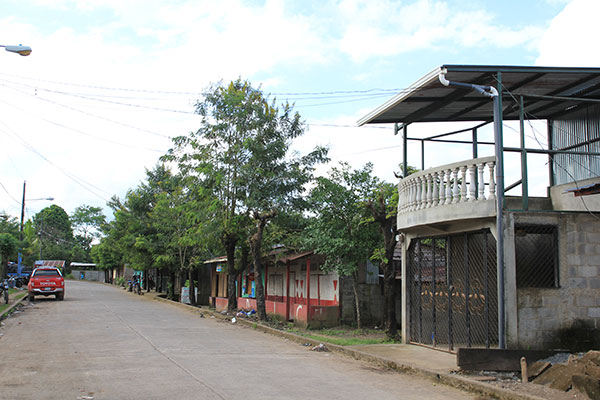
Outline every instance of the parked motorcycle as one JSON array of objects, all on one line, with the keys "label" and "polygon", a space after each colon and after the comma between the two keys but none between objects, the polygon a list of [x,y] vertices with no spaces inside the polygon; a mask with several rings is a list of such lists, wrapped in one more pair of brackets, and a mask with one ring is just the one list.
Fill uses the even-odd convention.
[{"label": "parked motorcycle", "polygon": [[8,279],[5,279],[2,281],[1,288],[5,303],[8,304],[9,300],[9,296],[8,292],[9,288],[9,284]]}]

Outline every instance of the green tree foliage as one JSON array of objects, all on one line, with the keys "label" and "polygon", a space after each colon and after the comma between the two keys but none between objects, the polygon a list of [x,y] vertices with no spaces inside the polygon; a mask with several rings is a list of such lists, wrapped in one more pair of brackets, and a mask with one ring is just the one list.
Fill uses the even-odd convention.
[{"label": "green tree foliage", "polygon": [[370,216],[366,206],[378,184],[377,178],[372,177],[372,165],[368,164],[360,170],[352,170],[348,164],[342,162],[339,167],[331,169],[327,177],[317,177],[316,184],[310,194],[311,211],[315,214],[305,232],[305,246],[327,257],[323,267],[327,270],[336,270],[339,276],[352,276],[356,312],[358,327],[362,327],[360,312],[360,302],[358,288],[358,271],[359,265],[365,264],[376,248],[380,247],[381,238],[374,224],[369,223]]},{"label": "green tree foliage", "polygon": [[187,272],[189,284],[190,302],[193,306],[196,302],[194,282],[196,279],[194,275],[194,269],[203,265],[202,262],[210,255],[215,236],[211,234],[215,227],[204,189],[193,184],[184,185],[185,178],[179,176],[172,177],[174,184],[170,193],[164,192],[157,195],[155,205],[149,216],[156,231],[158,240],[164,244],[164,253],[157,255],[157,262],[172,266],[179,272]]},{"label": "green tree foliage", "polygon": [[42,248],[42,257],[45,259],[54,259],[67,261],[67,266],[71,260],[71,251],[75,242],[70,220],[68,215],[63,208],[57,205],[53,205],[45,208],[35,215],[33,220],[38,237],[39,244]]},{"label": "green tree foliage", "polygon": [[[95,240],[99,239],[101,235],[101,228],[106,223],[106,219],[100,207],[95,207],[87,205],[83,205],[76,208],[70,218],[75,237],[78,244],[75,248],[83,250],[85,254],[81,256],[88,262],[90,258],[91,243]],[[79,260],[81,259],[73,257],[73,259]]]},{"label": "green tree foliage", "polygon": [[18,240],[10,233],[0,233],[0,254],[1,258],[0,269],[0,279],[4,279],[6,276],[7,268],[10,257],[17,251],[18,247]]},{"label": "green tree foliage", "polygon": [[[235,257],[239,242],[247,237],[249,218],[253,219],[254,231],[249,239],[257,276],[262,272],[261,253],[264,229],[271,219],[284,209],[296,205],[304,183],[310,179],[313,164],[325,157],[326,151],[320,148],[303,158],[290,156],[288,152],[291,140],[303,133],[303,125],[298,114],[287,104],[279,108],[267,102],[260,90],[253,88],[249,82],[239,79],[227,85],[218,84],[211,87],[204,99],[196,104],[196,112],[202,117],[198,131],[174,139],[175,145],[163,159],[177,162],[180,170],[186,175],[197,177],[198,185],[212,192],[214,217],[218,223],[218,235],[228,260],[228,307],[232,312],[237,306],[235,284],[237,276]],[[257,302],[264,303],[264,294],[261,290],[261,279],[257,278]],[[264,305],[259,305],[259,317],[265,319]]]},{"label": "green tree foliage", "polygon": [[19,224],[18,220],[14,217],[10,216],[5,213],[0,213],[0,233],[8,233],[18,238],[19,236]]}]

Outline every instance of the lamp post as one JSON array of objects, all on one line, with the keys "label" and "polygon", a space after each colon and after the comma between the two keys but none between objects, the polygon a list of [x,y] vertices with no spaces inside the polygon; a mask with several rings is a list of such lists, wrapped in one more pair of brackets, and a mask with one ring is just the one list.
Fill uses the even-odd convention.
[{"label": "lamp post", "polygon": [[[23,192],[21,212],[20,229],[19,239],[20,241],[20,250],[18,254],[18,270],[20,273],[22,266],[22,260],[21,245],[23,238],[24,215],[25,211],[25,203],[26,181],[24,181],[23,188]],[[45,198],[26,199],[29,201],[46,200],[52,201],[55,199],[52,197],[47,197]],[[40,239],[41,237],[41,231],[40,233]],[[40,245],[41,247],[41,242]]]},{"label": "lamp post", "polygon": [[18,54],[22,56],[27,56],[31,54],[32,50],[29,46],[24,46],[20,44],[21,45],[0,45],[0,47],[4,47],[6,51],[7,51]]}]

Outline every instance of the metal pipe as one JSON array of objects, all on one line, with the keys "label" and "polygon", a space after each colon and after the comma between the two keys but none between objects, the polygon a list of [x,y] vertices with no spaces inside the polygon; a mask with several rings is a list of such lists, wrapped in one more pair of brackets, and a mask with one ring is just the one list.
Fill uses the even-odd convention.
[{"label": "metal pipe", "polygon": [[404,125],[403,130],[403,168],[402,175],[403,173],[403,178],[406,178],[408,176],[408,172],[407,151],[407,134],[408,136],[407,129],[407,125]]},{"label": "metal pipe", "polygon": [[522,191],[522,204],[523,210],[528,210],[528,182],[527,159],[527,152],[525,146],[524,118],[524,103],[522,95],[520,98],[520,131],[521,155]]},{"label": "metal pipe", "polygon": [[425,143],[422,139],[421,142],[421,170],[425,170],[425,148],[424,143]]},{"label": "metal pipe", "polygon": [[497,80],[497,87],[478,85],[467,83],[448,81],[445,76],[447,69],[441,69],[439,76],[439,81],[445,86],[454,86],[458,87],[469,88],[479,93],[484,96],[492,98],[493,104],[493,111],[494,133],[496,164],[496,227],[497,245],[498,311],[498,323],[499,327],[498,334],[499,349],[505,349],[505,328],[504,263],[504,239],[503,235],[504,225],[503,221],[504,199],[504,178],[503,155],[502,111],[502,99],[500,93],[502,93],[502,75],[498,71]]},{"label": "metal pipe", "polygon": [[[504,200],[504,178],[503,155],[502,109],[502,99],[496,90],[496,95],[492,98],[493,102],[494,122],[494,132],[496,160],[496,196],[497,206],[496,219],[497,253],[498,302],[498,346],[501,350],[505,348],[505,318],[504,267],[504,224],[503,220]],[[497,77],[499,90],[501,91],[501,72]]]}]

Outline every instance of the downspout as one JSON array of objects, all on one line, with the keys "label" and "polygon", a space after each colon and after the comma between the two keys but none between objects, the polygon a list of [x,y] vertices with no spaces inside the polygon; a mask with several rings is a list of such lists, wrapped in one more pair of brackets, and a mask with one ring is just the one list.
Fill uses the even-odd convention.
[{"label": "downspout", "polygon": [[504,267],[504,225],[503,221],[504,199],[504,179],[502,131],[502,115],[501,104],[498,90],[492,86],[486,86],[467,83],[457,82],[447,80],[445,76],[447,69],[441,69],[439,76],[439,80],[442,85],[469,88],[493,100],[494,133],[496,164],[496,223],[497,257],[498,321],[498,345],[500,349],[505,349],[505,312]]}]

